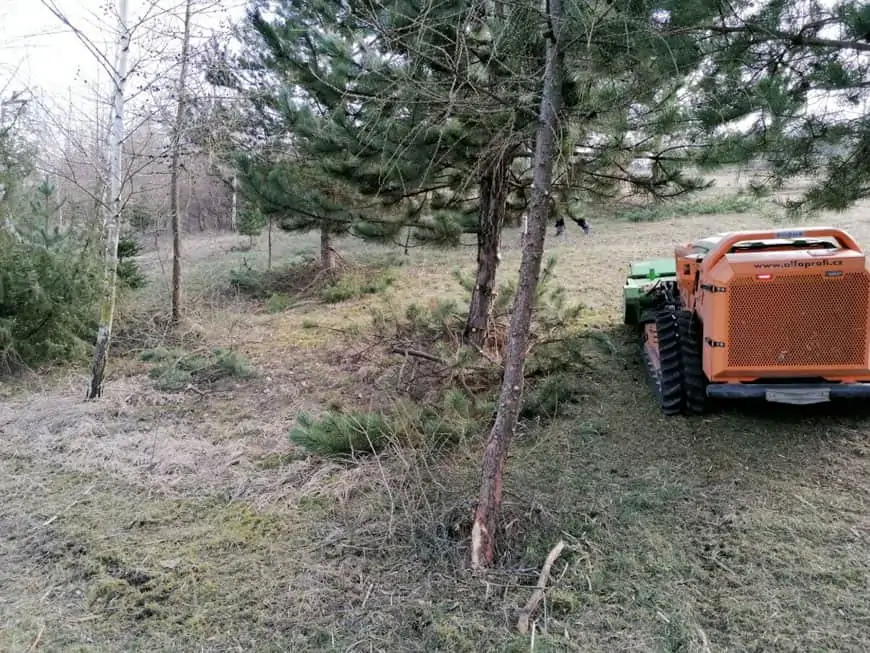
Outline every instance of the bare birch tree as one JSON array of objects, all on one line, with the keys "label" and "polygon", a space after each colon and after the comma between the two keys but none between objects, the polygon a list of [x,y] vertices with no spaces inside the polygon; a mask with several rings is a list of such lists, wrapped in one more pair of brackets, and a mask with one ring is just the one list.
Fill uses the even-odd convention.
[{"label": "bare birch tree", "polygon": [[173,131],[170,176],[170,208],[173,242],[171,319],[173,324],[178,324],[181,316],[182,292],[182,247],[181,240],[182,224],[180,211],[179,182],[180,159],[186,107],[187,80],[191,34],[191,16],[193,0],[186,0],[178,82],[176,113]]},{"label": "bare birch tree", "polygon": [[[136,127],[156,122],[165,126],[163,133],[169,135],[169,145],[164,152],[147,156],[145,165],[169,162],[169,208],[173,237],[172,321],[178,322],[181,312],[181,237],[182,225],[179,172],[181,167],[184,122],[187,109],[193,9],[198,0],[184,0],[184,28],[180,37],[181,57],[167,57],[167,38],[178,41],[179,35],[163,28],[160,23],[177,18],[176,6],[166,6],[158,0],[149,0],[142,15],[129,22],[130,0],[117,0],[117,30],[115,60],[111,61],[82,30],[72,23],[54,0],[39,1],[79,39],[111,81],[112,120],[105,149],[108,153],[108,197],[103,197],[100,182],[92,193],[95,206],[106,208],[104,221],[105,261],[103,296],[87,398],[94,399],[101,395],[114,318],[117,289],[117,251],[121,230],[126,197],[132,194],[132,179],[135,172],[142,169],[132,151],[125,152],[126,137],[137,130],[126,125],[132,78],[139,77],[134,90],[138,100],[134,110]],[[136,46],[143,52],[140,58],[131,63],[130,54],[133,31],[141,28],[151,33]],[[165,110],[168,98],[164,89],[175,85],[177,94],[172,119]],[[102,178],[99,154],[94,164],[97,182]],[[220,9],[221,0],[205,0],[204,6]],[[72,182],[83,190],[84,185]],[[106,13],[114,11],[107,6]]]},{"label": "bare birch tree", "polygon": [[111,212],[106,225],[105,264],[103,284],[103,296],[100,313],[98,331],[94,352],[87,398],[94,399],[101,396],[114,316],[117,285],[118,247],[121,226],[122,202],[122,149],[124,137],[124,117],[125,95],[130,38],[128,23],[129,0],[118,0],[118,30],[116,62],[111,71],[113,86],[113,117],[109,148],[110,154],[110,190]]}]

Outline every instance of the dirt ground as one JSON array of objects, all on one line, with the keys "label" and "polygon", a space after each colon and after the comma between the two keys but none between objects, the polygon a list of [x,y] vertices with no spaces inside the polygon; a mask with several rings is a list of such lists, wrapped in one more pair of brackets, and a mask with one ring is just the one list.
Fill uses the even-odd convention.
[{"label": "dirt ground", "polygon": [[[459,293],[451,268],[471,269],[474,253],[419,250],[409,255],[388,295],[269,313],[243,300],[217,300],[230,267],[262,264],[263,253],[230,251],[236,237],[193,238],[188,244],[190,327],[202,347],[231,347],[249,359],[257,375],[179,392],[160,392],[133,349],[113,360],[103,399],[84,403],[85,374],[77,368],[33,375],[0,388],[0,645],[3,651],[854,651],[870,650],[870,451],[868,411],[853,406],[784,411],[755,406],[729,406],[702,418],[664,418],[656,413],[621,318],[621,287],[629,260],[667,254],[679,242],[723,230],[770,224],[769,217],[743,213],[679,217],[659,222],[593,221],[590,237],[569,226],[568,241],[547,243],[558,259],[558,282],[588,307],[584,321],[600,335],[590,347],[585,399],[554,423],[524,424],[511,456],[506,488],[505,543],[497,570],[476,578],[462,567],[465,528],[476,488],[480,440],[467,441],[433,461],[399,450],[347,465],[310,456],[287,441],[296,416],[338,401],[364,406],[376,399],[357,355],[363,344],[348,327],[368,328],[370,308]],[[517,610],[528,600],[547,551],[561,538],[569,545],[554,566],[548,594],[530,636],[516,632]],[[825,219],[870,245],[866,205]],[[276,236],[275,260],[288,260],[315,245],[314,237]],[[506,233],[502,279],[516,274],[518,233]],[[146,262],[155,279],[149,294],[165,288],[156,252]],[[379,248],[351,242],[341,244],[348,256],[370,255]]]}]

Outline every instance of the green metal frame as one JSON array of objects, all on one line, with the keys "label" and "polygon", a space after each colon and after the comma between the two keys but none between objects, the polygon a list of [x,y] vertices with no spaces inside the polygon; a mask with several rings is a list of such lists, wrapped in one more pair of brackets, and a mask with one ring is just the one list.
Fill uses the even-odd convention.
[{"label": "green metal frame", "polygon": [[[676,281],[677,277],[676,264],[676,256],[667,258],[661,258],[632,262],[629,266],[629,274],[623,289],[623,294],[625,310],[624,315],[624,323],[632,325],[638,324],[644,311],[652,306],[652,298],[646,293],[645,288],[654,281]],[[723,232],[708,236],[692,243],[692,251],[704,255],[724,237],[730,232]]]},{"label": "green metal frame", "polygon": [[632,262],[629,267],[629,274],[623,288],[624,310],[624,323],[630,325],[639,324],[642,313],[652,305],[652,299],[644,289],[656,280],[675,281],[677,277],[675,257]]}]

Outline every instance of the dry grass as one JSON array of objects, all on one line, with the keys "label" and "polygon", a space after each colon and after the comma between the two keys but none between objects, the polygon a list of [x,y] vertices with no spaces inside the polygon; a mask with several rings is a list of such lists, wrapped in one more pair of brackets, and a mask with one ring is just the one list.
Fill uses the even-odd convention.
[{"label": "dry grass", "polygon": [[[4,391],[0,413],[0,650],[9,651],[698,651],[863,651],[870,648],[870,562],[868,415],[843,406],[795,412],[741,404],[699,419],[664,419],[655,412],[628,335],[620,327],[620,287],[630,259],[665,254],[677,242],[715,231],[758,224],[758,218],[744,214],[679,218],[657,223],[594,223],[590,238],[569,227],[569,241],[547,245],[559,258],[559,281],[588,305],[587,322],[610,347],[590,354],[583,402],[546,427],[524,424],[510,461],[499,568],[475,579],[462,566],[480,449],[480,440],[464,443],[436,461],[403,449],[351,464],[325,462],[292,447],[286,437],[296,415],[338,401],[364,408],[378,401],[373,388],[381,369],[361,369],[358,357],[371,308],[385,302],[396,306],[459,292],[449,272],[456,265],[470,270],[475,252],[412,251],[396,284],[381,296],[272,313],[222,293],[229,270],[244,258],[261,265],[260,253],[229,252],[233,237],[199,239],[190,243],[188,338],[181,345],[230,347],[250,360],[259,374],[251,379],[226,379],[197,391],[162,393],[155,390],[136,352],[168,340],[159,326],[135,324],[123,358],[114,360],[105,398],[98,403],[82,403],[84,377],[73,369],[36,377]],[[516,632],[517,610],[526,603],[548,550],[561,537],[569,544],[557,563],[532,636]],[[827,218],[870,245],[870,230],[859,209]],[[274,260],[290,260],[315,241],[280,236]],[[518,257],[515,232],[506,236],[503,280],[515,273]],[[347,242],[342,249],[355,258],[370,257],[384,250]],[[159,280],[137,301],[156,304],[166,291]]]}]

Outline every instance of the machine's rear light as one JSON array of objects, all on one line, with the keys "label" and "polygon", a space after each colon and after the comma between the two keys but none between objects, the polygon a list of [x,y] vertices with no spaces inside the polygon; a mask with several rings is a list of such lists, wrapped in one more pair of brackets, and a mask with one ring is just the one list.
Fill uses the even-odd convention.
[{"label": "machine's rear light", "polygon": [[755,276],[757,277],[756,278],[760,280],[768,280],[772,278],[772,274],[759,274]]}]

